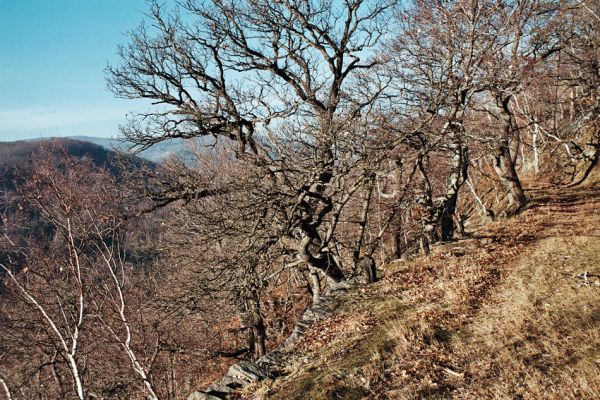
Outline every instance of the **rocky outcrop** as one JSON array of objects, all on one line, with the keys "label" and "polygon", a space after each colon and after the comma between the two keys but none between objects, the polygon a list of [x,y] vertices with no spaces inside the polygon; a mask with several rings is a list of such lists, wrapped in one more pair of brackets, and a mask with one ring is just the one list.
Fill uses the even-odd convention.
[{"label": "rocky outcrop", "polygon": [[300,321],[296,325],[293,331],[284,343],[284,348],[289,349],[300,339],[304,336],[305,331],[316,321],[326,318],[335,308],[337,304],[333,295],[320,296],[320,301],[304,312]]},{"label": "rocky outcrop", "polygon": [[271,379],[276,376],[274,372],[283,362],[283,353],[275,352],[266,355],[255,362],[245,361],[238,362],[230,367],[226,375],[217,383],[213,383],[203,391],[198,391],[191,394],[187,400],[221,400],[230,399],[234,390],[242,388],[252,383],[267,379]]},{"label": "rocky outcrop", "polygon": [[220,400],[223,398],[213,396],[202,392],[194,392],[186,399],[189,400]]},{"label": "rocky outcrop", "polygon": [[348,289],[347,285],[342,285],[337,286],[326,295],[320,297],[319,302],[308,309],[304,313],[291,334],[285,342],[283,348],[269,353],[254,362],[248,361],[241,361],[231,366],[220,382],[211,384],[206,390],[193,392],[186,400],[221,400],[230,399],[234,390],[243,388],[254,382],[275,378],[282,375],[285,367],[287,358],[294,344],[303,337],[306,330],[315,322],[329,316],[337,306],[336,293]]},{"label": "rocky outcrop", "polygon": [[227,372],[227,376],[245,381],[249,383],[263,380],[271,378],[271,375],[263,368],[256,363],[248,361],[242,361],[238,363],[231,366]]}]

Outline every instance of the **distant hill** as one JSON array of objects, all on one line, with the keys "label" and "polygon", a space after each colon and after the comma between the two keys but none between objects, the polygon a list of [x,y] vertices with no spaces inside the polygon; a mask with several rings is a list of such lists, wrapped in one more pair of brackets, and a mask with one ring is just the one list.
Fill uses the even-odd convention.
[{"label": "distant hill", "polygon": [[24,162],[28,162],[31,157],[37,155],[44,146],[49,149],[63,147],[68,154],[78,157],[88,156],[92,158],[96,164],[101,165],[106,164],[110,152],[103,146],[84,141],[68,139],[60,139],[28,141],[0,142],[0,165],[15,167]]},{"label": "distant hill", "polygon": [[[160,162],[172,155],[181,156],[185,156],[188,140],[180,139],[174,139],[159,143],[144,151],[137,154],[137,156],[156,163]],[[109,150],[128,151],[132,148],[133,144],[127,141],[119,139],[106,138],[83,136],[68,137],[71,139],[88,142],[102,147]]]},{"label": "distant hill", "polygon": [[[118,175],[118,169],[115,163],[115,153],[107,147],[92,142],[88,140],[77,140],[70,138],[57,138],[53,139],[29,141],[0,142],[0,189],[5,188],[12,189],[15,178],[19,175],[19,171],[23,171],[27,169],[31,160],[40,155],[42,149],[50,150],[57,153],[63,151],[67,154],[79,158],[88,157],[98,166],[106,167],[114,173]],[[151,165],[154,163],[135,157],[130,159],[133,167],[143,164]]]},{"label": "distant hill", "polygon": [[[157,144],[148,149],[135,154],[138,157],[156,163],[162,162],[170,156],[177,156],[185,159],[189,159],[189,144],[193,142],[201,144],[207,144],[212,143],[212,138],[201,138],[197,139],[172,139]],[[9,147],[18,152],[20,148],[25,146],[21,143],[42,142],[53,140],[71,140],[81,142],[86,142],[100,147],[109,151],[115,151],[130,152],[134,145],[130,142],[122,139],[108,138],[88,136],[66,136],[68,137],[37,139],[33,139],[14,142],[4,142],[0,141],[0,144],[7,152]],[[0,164],[5,162],[0,149]],[[99,152],[96,148],[95,152]]]}]

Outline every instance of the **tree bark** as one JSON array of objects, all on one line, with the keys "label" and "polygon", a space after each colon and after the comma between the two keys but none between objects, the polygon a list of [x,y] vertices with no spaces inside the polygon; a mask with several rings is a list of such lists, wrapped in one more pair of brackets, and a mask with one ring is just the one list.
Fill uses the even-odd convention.
[{"label": "tree bark", "polygon": [[321,287],[321,283],[318,275],[318,271],[316,269],[309,266],[309,274],[308,274],[310,286],[312,293],[313,305],[320,303],[321,290],[322,291]]},{"label": "tree bark", "polygon": [[266,354],[266,331],[263,317],[260,308],[260,304],[259,297],[257,289],[253,289],[252,294],[250,312],[251,310],[253,337],[254,343],[253,347],[255,360]]},{"label": "tree bark", "polygon": [[511,157],[507,141],[503,140],[502,139],[496,150],[494,168],[505,187],[508,197],[508,206],[510,209],[517,210],[521,209],[526,203],[526,198],[522,186]]},{"label": "tree bark", "polygon": [[373,190],[374,184],[374,180],[368,184],[362,206],[361,214],[359,222],[359,231],[355,243],[353,251],[353,269],[356,271],[359,263],[361,260],[360,256],[365,234],[366,227],[368,218],[368,213]]},{"label": "tree bark", "polygon": [[451,167],[451,173],[448,179],[446,194],[441,217],[441,235],[442,241],[448,241],[454,239],[454,232],[456,227],[453,219],[456,212],[459,191],[463,183],[467,178],[469,162],[468,155],[468,148],[462,144],[459,132],[454,132],[454,142],[449,146],[453,152]]},{"label": "tree bark", "polygon": [[405,251],[404,252],[402,241],[403,237],[402,236],[402,230],[398,227],[396,227],[392,234],[392,243],[390,255],[392,260],[396,259],[400,259]]},{"label": "tree bark", "polygon": [[496,95],[499,112],[499,117],[502,122],[502,130],[500,138],[497,142],[494,158],[494,169],[505,187],[508,198],[508,208],[512,211],[518,211],[526,205],[526,197],[516,170],[515,159],[512,157],[510,149],[511,138],[514,132],[517,128],[509,105],[511,96],[503,98],[499,97],[502,95]]},{"label": "tree bark", "polygon": [[454,234],[455,226],[453,218],[454,213],[455,213],[458,196],[458,191],[450,196],[444,207],[441,217],[441,221],[440,225],[441,229],[441,237],[442,241],[449,241],[454,238]]},{"label": "tree bark", "polygon": [[424,211],[421,215],[421,220],[423,228],[423,236],[421,240],[421,250],[422,254],[429,254],[429,249],[431,244],[435,243],[436,239],[436,229],[438,218],[433,202],[432,193],[432,189],[430,181],[423,164],[423,160],[424,156],[421,155],[417,161],[417,167],[423,180],[422,185],[422,190],[419,202],[423,207]]},{"label": "tree bark", "polygon": [[428,239],[424,236],[422,236],[419,241],[420,253],[422,255],[429,255],[430,253],[430,247]]},{"label": "tree bark", "polygon": [[[298,254],[300,259],[304,261],[308,265],[311,270],[318,270],[322,271],[331,283],[338,283],[345,279],[345,275],[334,258],[326,251],[319,251],[317,243],[321,242],[320,238],[317,231],[311,227],[311,228],[303,230],[307,233],[301,241]],[[315,255],[311,251],[311,247],[315,248],[314,251]]]},{"label": "tree bark", "polygon": [[377,281],[376,271],[376,267],[374,259],[370,256],[365,256],[361,261],[362,266],[363,268],[363,272],[365,276],[366,283],[373,283]]},{"label": "tree bark", "polygon": [[12,400],[13,398],[10,390],[9,387],[4,379],[2,375],[0,375],[0,386],[2,387],[7,400]]}]

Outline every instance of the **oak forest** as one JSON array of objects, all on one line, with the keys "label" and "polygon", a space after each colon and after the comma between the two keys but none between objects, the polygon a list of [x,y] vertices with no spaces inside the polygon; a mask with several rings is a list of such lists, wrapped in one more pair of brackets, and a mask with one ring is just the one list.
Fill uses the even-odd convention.
[{"label": "oak forest", "polygon": [[104,72],[107,87],[116,98],[147,103],[147,110],[124,115],[117,142],[77,137],[0,143],[0,399],[149,399],[154,400],[291,399],[599,399],[600,390],[600,0],[183,0],[167,3],[150,0]]}]

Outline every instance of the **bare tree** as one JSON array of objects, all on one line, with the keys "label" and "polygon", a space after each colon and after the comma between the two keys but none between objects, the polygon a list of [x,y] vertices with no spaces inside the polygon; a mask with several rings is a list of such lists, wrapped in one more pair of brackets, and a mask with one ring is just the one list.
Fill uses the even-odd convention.
[{"label": "bare tree", "polygon": [[[7,322],[2,329],[7,342],[4,356],[16,391],[27,397],[39,390],[50,396],[88,398],[109,381],[112,374],[103,369],[109,358],[130,360],[130,369],[143,384],[148,398],[159,399],[132,341],[135,330],[128,318],[129,311],[128,299],[124,291],[131,271],[122,260],[123,250],[119,248],[120,234],[120,214],[114,180],[106,171],[92,166],[89,161],[78,161],[64,154],[61,162],[54,153],[47,152],[44,159],[38,159],[25,185],[19,186],[15,202],[22,211],[14,213],[3,227],[3,250],[8,256],[6,262],[0,263],[3,273],[2,318]],[[23,228],[32,214],[38,219],[37,234]],[[18,223],[19,214],[24,214],[23,224]],[[101,376],[101,382],[93,380],[95,376]],[[102,330],[110,332],[110,336],[104,335]],[[122,348],[113,348],[114,342]]]},{"label": "bare tree", "polygon": [[481,107],[492,117],[497,133],[490,136],[494,157],[494,168],[507,190],[509,211],[520,210],[526,203],[526,197],[518,175],[516,164],[518,147],[521,139],[520,129],[513,103],[515,97],[528,85],[537,66],[558,50],[558,46],[553,39],[549,28],[558,9],[558,2],[541,0],[529,2],[520,2],[504,1],[493,6],[494,19],[489,22],[493,40],[488,39],[486,44],[490,49],[490,54],[485,66],[483,79],[487,86],[487,92],[490,102]]},{"label": "bare tree", "polygon": [[[415,157],[416,166],[422,182],[419,199],[425,241],[422,247],[427,251],[428,246],[439,239],[446,240],[452,239],[455,227],[453,221],[460,188],[465,180],[469,163],[467,147],[466,113],[472,102],[473,96],[482,90],[480,79],[477,73],[486,57],[486,49],[481,47],[478,42],[481,28],[491,16],[476,9],[467,1],[447,4],[431,1],[416,1],[398,15],[401,28],[397,38],[391,43],[387,71],[394,77],[397,96],[404,100],[395,105],[396,112],[403,120],[397,125],[404,133],[404,141]],[[445,186],[441,187],[431,178],[439,179],[440,173],[445,175]],[[448,169],[443,171],[438,161],[448,160]],[[430,167],[427,162],[431,159],[435,165]],[[437,234],[438,223],[441,228],[441,235]]]},{"label": "bare tree", "polygon": [[[285,1],[183,2],[186,18],[168,14],[155,3],[152,9],[152,29],[142,26],[132,36],[130,45],[120,49],[121,65],[108,69],[110,87],[117,95],[127,98],[147,98],[163,106],[135,119],[123,129],[124,135],[143,149],[173,137],[187,138],[210,137],[235,143],[236,158],[259,169],[282,203],[274,210],[280,222],[279,239],[268,245],[293,240],[295,256],[313,271],[325,274],[330,283],[340,282],[345,276],[339,259],[330,247],[337,223],[337,218],[347,201],[335,200],[336,196],[351,197],[365,181],[370,172],[354,173],[366,164],[360,154],[368,129],[360,128],[386,82],[359,83],[361,79],[378,63],[370,56],[385,30],[394,1],[370,1],[359,0],[337,4],[334,8],[329,1]],[[349,188],[344,188],[342,182],[350,175],[355,177]],[[202,192],[202,188],[196,188],[196,199]]]}]

